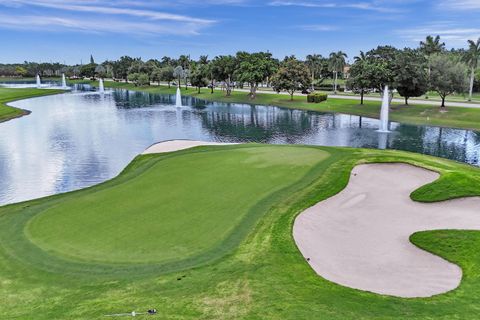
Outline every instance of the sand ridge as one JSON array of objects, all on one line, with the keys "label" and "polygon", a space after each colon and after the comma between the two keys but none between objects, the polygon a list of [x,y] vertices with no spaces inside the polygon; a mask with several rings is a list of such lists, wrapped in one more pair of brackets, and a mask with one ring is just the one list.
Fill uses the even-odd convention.
[{"label": "sand ridge", "polygon": [[461,283],[462,271],[458,266],[414,246],[409,240],[410,235],[419,231],[446,229],[480,230],[480,198],[465,198],[436,203],[418,203],[410,199],[411,192],[418,188],[435,180],[439,177],[437,173],[405,164],[366,164],[353,168],[348,186],[338,194],[306,210],[295,219],[293,230],[293,236],[300,251],[317,274],[331,281],[348,287],[376,293],[401,297],[427,297],[447,292],[454,289]]},{"label": "sand ridge", "polygon": [[236,143],[229,143],[209,142],[205,141],[187,140],[169,140],[154,144],[146,149],[142,154],[149,154],[164,153],[177,151],[191,148],[199,146],[222,145],[231,145]]}]

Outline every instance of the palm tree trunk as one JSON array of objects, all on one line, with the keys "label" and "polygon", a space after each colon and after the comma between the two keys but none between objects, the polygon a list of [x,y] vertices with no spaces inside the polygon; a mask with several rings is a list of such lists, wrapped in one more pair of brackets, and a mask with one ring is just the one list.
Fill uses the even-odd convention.
[{"label": "palm tree trunk", "polygon": [[475,69],[473,66],[471,72],[470,84],[469,93],[469,97],[468,101],[472,101],[473,91],[474,82],[475,74]]},{"label": "palm tree trunk", "polygon": [[337,94],[337,85],[338,73],[339,72],[335,71],[335,75],[334,86],[334,93]]},{"label": "palm tree trunk", "polygon": [[429,63],[428,61],[428,87],[427,92],[425,98],[428,99],[429,99],[428,92],[430,89],[431,72],[431,70],[430,61]]},{"label": "palm tree trunk", "polygon": [[315,75],[313,71],[312,73],[312,77],[311,90],[314,91],[314,83],[315,79],[314,75]]}]

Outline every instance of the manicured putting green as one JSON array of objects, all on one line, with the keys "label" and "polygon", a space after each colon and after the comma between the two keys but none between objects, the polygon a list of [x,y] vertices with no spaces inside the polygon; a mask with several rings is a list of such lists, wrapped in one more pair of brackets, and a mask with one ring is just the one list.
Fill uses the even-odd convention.
[{"label": "manicured putting green", "polygon": [[198,255],[219,245],[254,210],[254,206],[264,198],[301,180],[313,166],[328,157],[328,153],[319,149],[303,147],[252,147],[182,154],[162,159],[131,181],[71,199],[43,211],[30,220],[25,229],[27,237],[40,248],[62,258],[103,263],[161,263],[179,260]]}]

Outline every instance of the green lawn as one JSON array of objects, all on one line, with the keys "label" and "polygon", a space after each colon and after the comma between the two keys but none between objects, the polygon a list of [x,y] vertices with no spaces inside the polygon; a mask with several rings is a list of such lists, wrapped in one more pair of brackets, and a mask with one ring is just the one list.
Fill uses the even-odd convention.
[{"label": "green lawn", "polygon": [[[289,108],[309,110],[323,112],[335,112],[363,116],[373,118],[378,118],[380,113],[381,102],[371,101],[365,101],[365,105],[360,105],[358,100],[330,99],[319,104],[306,103],[306,97],[300,96],[295,96],[292,102],[289,96],[276,94],[258,94],[255,100],[250,99],[247,93],[243,92],[233,92],[231,97],[226,97],[222,90],[216,90],[212,95],[209,89],[202,89],[199,95],[196,89],[190,88],[186,90],[182,87],[182,94],[213,101],[267,105],[271,105]],[[438,126],[469,129],[480,130],[480,108],[468,108],[454,107],[448,108],[448,112],[441,112],[439,105],[414,105],[412,101],[410,106],[395,104],[391,107],[390,119],[393,121],[412,124]],[[114,88],[121,88],[154,93],[173,94],[175,93],[176,88],[169,88],[165,86],[158,86],[136,87],[132,84],[113,82],[105,82],[106,86]]]},{"label": "green lawn", "polygon": [[306,208],[339,192],[347,184],[350,171],[355,164],[369,162],[405,162],[439,171],[442,176],[439,180],[416,191],[412,196],[417,201],[435,201],[464,196],[480,195],[480,169],[441,159],[404,152],[303,146],[273,146],[251,144],[216,147],[200,147],[168,154],[139,156],[117,178],[91,188],[0,208],[0,319],[103,319],[105,314],[145,310],[156,306],[159,312],[158,319],[462,319],[478,319],[480,291],[480,232],[440,231],[415,234],[411,239],[414,243],[461,265],[465,269],[461,287],[449,293],[426,299],[401,299],[363,292],[333,284],[315,275],[294,244],[291,231],[295,216]]},{"label": "green lawn", "polygon": [[22,116],[30,112],[26,110],[22,110],[8,106],[7,103],[17,100],[30,98],[40,96],[55,94],[63,92],[63,90],[59,90],[28,88],[0,88],[0,122],[5,121]]}]

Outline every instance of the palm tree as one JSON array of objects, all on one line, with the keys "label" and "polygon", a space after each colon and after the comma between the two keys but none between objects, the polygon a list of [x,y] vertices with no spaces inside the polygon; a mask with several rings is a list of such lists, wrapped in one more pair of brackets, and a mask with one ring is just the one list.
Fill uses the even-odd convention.
[{"label": "palm tree", "polygon": [[318,54],[313,54],[311,55],[307,55],[306,57],[306,61],[305,61],[308,68],[311,73],[312,79],[311,85],[312,89],[312,91],[314,90],[315,74],[319,73],[322,63],[322,56]]},{"label": "palm tree", "polygon": [[361,62],[366,61],[367,57],[365,53],[362,51],[361,50],[359,56],[355,56],[354,59],[355,62]]},{"label": "palm tree", "polygon": [[[427,36],[425,41],[421,41],[420,44],[420,49],[424,54],[426,57],[428,61],[428,79],[430,83],[430,76],[431,72],[430,59],[429,59],[432,55],[440,53],[445,50],[445,43],[441,42],[440,41],[440,37],[438,34],[435,38],[431,35]],[[427,92],[426,98],[428,99],[428,94]]]},{"label": "palm tree", "polygon": [[329,57],[329,66],[334,75],[334,91],[335,95],[337,92],[337,88],[338,72],[342,72],[343,71],[346,64],[346,58],[348,57],[347,54],[341,51],[337,51],[339,52],[332,52]]},{"label": "palm tree", "polygon": [[190,55],[180,55],[180,57],[178,59],[178,64],[184,69],[189,69],[190,67],[191,62]]},{"label": "palm tree", "polygon": [[434,54],[441,53],[445,48],[445,43],[441,43],[440,41],[440,37],[438,34],[435,38],[431,36],[427,36],[425,41],[421,41],[420,44],[420,49],[426,54],[424,55],[430,56]]},{"label": "palm tree", "polygon": [[476,42],[472,40],[468,40],[469,47],[465,54],[464,60],[468,65],[471,69],[470,87],[469,94],[469,101],[471,101],[472,100],[474,80],[475,78],[475,72],[479,64],[480,58],[480,37]]},{"label": "palm tree", "polygon": [[199,58],[198,63],[203,65],[207,65],[209,62],[208,55],[201,55]]}]

